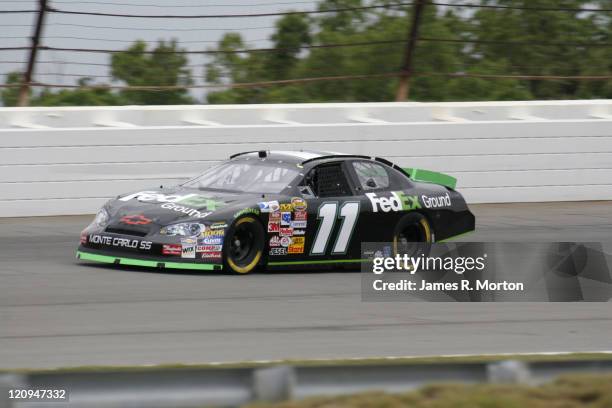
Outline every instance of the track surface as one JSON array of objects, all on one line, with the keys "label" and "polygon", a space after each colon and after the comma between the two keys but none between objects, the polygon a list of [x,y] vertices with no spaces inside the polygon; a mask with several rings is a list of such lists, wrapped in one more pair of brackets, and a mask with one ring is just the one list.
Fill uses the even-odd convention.
[{"label": "track surface", "polygon": [[[0,368],[181,363],[298,358],[335,358],[480,353],[611,350],[612,346],[612,303],[572,304],[525,303],[521,304],[399,303],[369,303],[361,301],[359,273],[303,272],[278,272],[245,276],[202,274],[162,273],[78,263],[73,256],[80,229],[90,221],[91,217],[0,219]],[[478,231],[465,239],[475,241],[534,241],[609,240],[612,236],[612,202],[488,205],[471,206],[477,217]]]}]

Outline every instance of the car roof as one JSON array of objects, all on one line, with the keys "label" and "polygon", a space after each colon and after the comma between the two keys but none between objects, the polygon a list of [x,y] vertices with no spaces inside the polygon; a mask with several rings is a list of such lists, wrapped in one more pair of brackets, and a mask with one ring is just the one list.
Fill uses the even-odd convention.
[{"label": "car roof", "polygon": [[329,152],[308,150],[292,151],[287,151],[273,150],[271,151],[253,151],[240,153],[230,156],[230,159],[239,158],[263,158],[260,154],[265,153],[265,158],[272,160],[276,160],[298,164],[325,159],[340,158],[363,158],[372,159],[368,156],[346,154],[335,152]]}]

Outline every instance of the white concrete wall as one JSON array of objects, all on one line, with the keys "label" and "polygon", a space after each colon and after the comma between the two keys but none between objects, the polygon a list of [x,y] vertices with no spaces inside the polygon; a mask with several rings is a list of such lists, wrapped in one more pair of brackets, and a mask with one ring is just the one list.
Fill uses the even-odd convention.
[{"label": "white concrete wall", "polygon": [[107,199],[122,192],[178,182],[235,153],[248,150],[303,149],[326,150],[385,157],[403,166],[419,167],[448,173],[458,178],[458,188],[471,203],[595,200],[612,199],[612,101],[557,101],[553,102],[445,103],[420,104],[402,103],[152,107],[0,108],[0,216],[19,216],[93,213]]}]

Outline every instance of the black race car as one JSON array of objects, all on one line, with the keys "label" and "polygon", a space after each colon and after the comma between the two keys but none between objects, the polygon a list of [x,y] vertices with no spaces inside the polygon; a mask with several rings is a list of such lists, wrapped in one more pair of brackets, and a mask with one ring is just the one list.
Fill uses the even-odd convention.
[{"label": "black race car", "polygon": [[248,273],[259,267],[274,267],[358,263],[362,261],[361,242],[388,242],[393,244],[393,251],[398,252],[398,244],[439,241],[474,230],[475,220],[461,194],[455,191],[455,179],[444,174],[418,169],[403,169],[384,159],[365,156],[303,151],[258,151],[232,155],[229,160],[209,169],[199,176],[177,186],[155,188],[122,195],[106,203],[89,226],[81,234],[77,257],[83,260],[152,267],[206,270],[224,269],[237,273]]}]

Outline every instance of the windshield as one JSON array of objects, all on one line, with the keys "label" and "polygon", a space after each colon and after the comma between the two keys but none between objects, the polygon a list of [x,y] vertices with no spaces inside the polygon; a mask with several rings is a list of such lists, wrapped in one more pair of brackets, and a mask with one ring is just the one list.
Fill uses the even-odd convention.
[{"label": "windshield", "polygon": [[275,163],[261,162],[236,161],[222,164],[211,168],[198,177],[185,183],[184,186],[198,189],[219,190],[238,192],[265,193],[279,193],[288,186],[291,181],[298,176],[299,172],[297,168],[285,167]]}]

